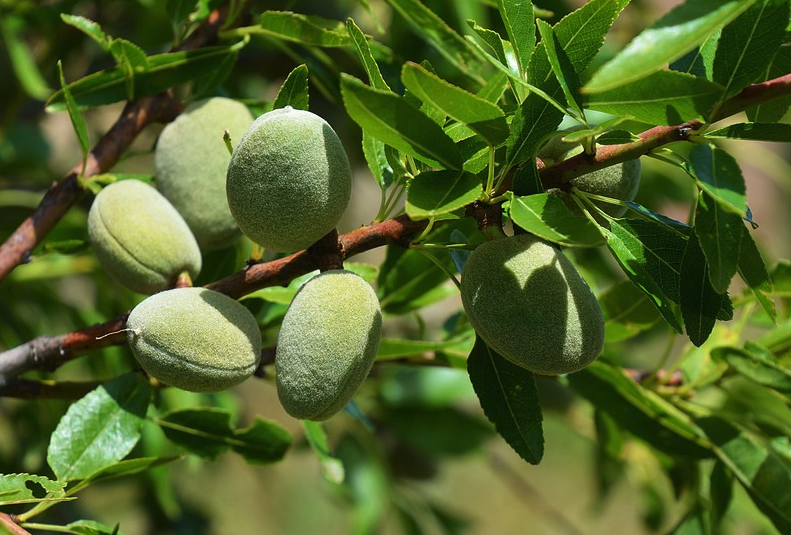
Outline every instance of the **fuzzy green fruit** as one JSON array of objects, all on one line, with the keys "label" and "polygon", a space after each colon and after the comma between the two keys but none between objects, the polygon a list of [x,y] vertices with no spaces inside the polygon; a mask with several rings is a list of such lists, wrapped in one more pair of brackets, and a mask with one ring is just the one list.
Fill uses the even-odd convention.
[{"label": "fuzzy green fruit", "polygon": [[344,270],[332,270],[323,273],[308,281],[296,294],[284,318],[278,338],[275,363],[278,396],[287,412],[298,419],[325,420],[342,409],[350,400],[365,380],[373,364],[380,340],[382,320],[378,298],[369,284],[355,273]]},{"label": "fuzzy green fruit", "polygon": [[228,246],[241,236],[236,222],[231,214],[225,192],[225,182],[230,156],[223,139],[224,130],[229,130],[233,142],[239,141],[255,118],[248,108],[239,102],[226,98],[216,97],[192,103],[176,120],[164,127],[157,143],[154,161],[157,187],[182,215],[202,248],[209,250]]},{"label": "fuzzy green fruit", "polygon": [[200,272],[202,259],[198,245],[188,226],[173,206],[154,188],[138,180],[123,180],[105,187],[94,199],[88,218],[88,234],[95,253],[102,267],[116,279],[130,289],[137,292],[150,294],[169,288],[182,272],[187,271],[193,279]]},{"label": "fuzzy green fruit", "polygon": [[464,308],[471,324],[486,343],[503,356],[521,367],[542,375],[552,375],[569,373],[582,369],[595,359],[601,352],[604,340],[604,321],[600,306],[587,284],[573,265],[557,248],[529,234],[522,234],[513,237],[494,240],[478,246],[470,256],[463,270],[461,285],[461,295]]},{"label": "fuzzy green fruit", "polygon": [[[625,201],[633,201],[639,188],[641,169],[640,159],[635,159],[613,165],[576,178],[570,181],[573,186],[582,191],[602,196]],[[626,207],[599,201],[593,202],[606,213],[613,217],[621,217],[627,212]],[[558,189],[552,189],[547,191],[559,196],[574,213],[581,214],[578,205],[570,198],[568,193]]]},{"label": "fuzzy green fruit", "polygon": [[255,371],[260,361],[261,351],[260,331],[255,318],[243,305],[223,294],[207,289],[189,287],[164,291],[147,298],[131,311],[127,323],[129,345],[141,367],[152,377],[168,385],[194,392],[219,392],[241,383]]},{"label": "fuzzy green fruit", "polygon": [[340,140],[328,123],[313,113],[287,107],[266,113],[255,120],[235,149],[228,168],[226,189],[230,210],[244,234],[260,246],[281,252],[291,252],[307,248],[335,227],[346,209],[351,195],[351,172],[347,157]]}]

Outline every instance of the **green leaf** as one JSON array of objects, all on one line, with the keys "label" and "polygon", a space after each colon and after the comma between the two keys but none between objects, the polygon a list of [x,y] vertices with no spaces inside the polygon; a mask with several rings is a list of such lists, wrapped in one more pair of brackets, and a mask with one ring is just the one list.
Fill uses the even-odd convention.
[{"label": "green leaf", "polygon": [[726,88],[722,100],[732,96],[764,74],[770,65],[784,38],[785,28],[788,23],[791,6],[787,0],[758,0],[732,22],[723,28],[713,66],[713,79]]},{"label": "green leaf", "polygon": [[[148,70],[134,76],[134,93],[137,98],[154,95],[177,85],[203,77],[229,55],[235,56],[246,43],[243,41],[230,46],[218,46],[201,48],[196,50],[167,53],[148,57]],[[79,107],[95,107],[127,100],[126,74],[119,65],[87,76],[68,85],[68,87]],[[64,109],[64,93],[62,88],[47,100],[47,111],[58,111]]]},{"label": "green leaf", "polygon": [[497,0],[497,6],[509,39],[514,51],[521,76],[524,77],[528,70],[528,64],[536,43],[536,28],[532,2],[528,0]]},{"label": "green leaf", "polygon": [[66,82],[63,73],[61,61],[57,62],[61,87],[63,92],[67,109],[72,125],[77,137],[82,153],[83,168],[84,168],[90,148],[89,136],[86,122],[79,110],[76,102]]},{"label": "green leaf", "polygon": [[755,504],[772,522],[781,533],[791,533],[791,495],[784,490],[791,487],[791,464],[788,459],[779,454],[772,448],[768,448],[751,435],[722,419],[713,417],[697,421],[698,425],[703,429],[713,444],[716,455],[728,468],[747,491]]},{"label": "green leaf", "polygon": [[283,108],[290,105],[293,109],[305,110],[309,110],[309,97],[308,68],[305,64],[301,64],[290,72],[277,94],[273,104],[273,109]]},{"label": "green leaf", "polygon": [[238,57],[238,53],[233,53],[224,56],[217,61],[212,69],[208,69],[203,75],[194,79],[192,87],[191,98],[195,100],[212,96],[216,93],[218,89],[234,70]]},{"label": "green leaf", "polygon": [[110,44],[110,40],[102,30],[99,24],[85,17],[71,14],[61,13],[60,16],[65,23],[79,30],[99,44],[104,50],[109,51]]},{"label": "green leaf", "polygon": [[338,459],[333,457],[330,452],[327,436],[321,423],[309,420],[302,420],[301,422],[305,433],[305,437],[316,455],[321,465],[324,478],[333,483],[339,484],[344,482],[344,468],[342,462]]},{"label": "green leaf", "polygon": [[583,112],[579,102],[579,89],[581,84],[578,76],[565,53],[557,41],[557,37],[549,24],[541,19],[537,20],[538,28],[542,37],[542,42],[550,64],[557,80],[563,91],[567,105],[572,108],[581,116],[583,116]]},{"label": "green leaf", "polygon": [[389,5],[405,19],[419,37],[424,39],[462,73],[475,77],[482,66],[482,61],[475,48],[464,39],[444,21],[426,6],[418,0],[386,0]]},{"label": "green leaf", "polygon": [[135,44],[123,39],[113,39],[110,44],[110,51],[124,75],[127,100],[133,100],[135,97],[135,78],[138,74],[143,73],[148,69],[148,59],[144,51]]},{"label": "green leaf", "polygon": [[718,460],[715,464],[710,477],[710,483],[711,519],[712,529],[711,533],[720,533],[722,522],[733,498],[733,477],[723,462]]},{"label": "green leaf", "polygon": [[380,188],[385,191],[393,182],[394,176],[393,170],[387,160],[384,143],[374,137],[365,130],[362,136],[362,142],[363,154],[371,172]]},{"label": "green leaf", "polygon": [[[624,272],[633,283],[645,293],[670,326],[682,333],[673,304],[673,294],[678,294],[678,274],[680,267],[680,247],[683,242],[671,236],[663,227],[656,225],[653,230],[655,235],[647,233],[651,227],[642,228],[633,224],[639,221],[630,221],[631,227],[624,226],[625,220],[611,222],[611,229],[601,228],[607,240],[608,248]],[[641,236],[654,237],[656,244],[666,243],[658,249],[652,248],[653,242],[647,245],[641,241]]]},{"label": "green leaf", "polygon": [[699,429],[689,419],[685,414],[654,392],[645,388],[625,375],[621,370],[599,360],[594,362],[583,370],[567,376],[568,381],[574,390],[614,419],[620,426],[657,449],[676,457],[701,459],[710,457],[709,445]]},{"label": "green leaf", "polygon": [[661,69],[666,64],[674,61],[703,42],[711,35],[732,21],[753,4],[757,0],[687,0],[662,17],[632,40],[626,48],[598,70],[582,91],[589,93],[595,93],[605,91],[640,79]]},{"label": "green leaf", "polygon": [[404,66],[402,72],[402,79],[405,86],[423,102],[429,104],[460,123],[464,124],[484,138],[491,146],[496,146],[505,141],[509,134],[509,129],[503,112],[497,105],[470,93],[463,89],[449,83],[415,63],[407,62]]},{"label": "green leaf", "polygon": [[[779,98],[773,99],[746,110],[748,119],[753,122],[772,123],[781,121],[791,104],[791,96],[785,96]],[[763,81],[773,79],[784,75],[791,72],[791,47],[784,46],[779,49],[767,71],[763,74],[759,81]]]},{"label": "green leaf", "polygon": [[740,249],[745,226],[741,217],[737,214],[725,210],[722,205],[705,192],[700,192],[695,219],[695,232],[705,255],[708,266],[710,282],[717,293],[723,294],[728,290],[731,280],[736,273],[738,268]]},{"label": "green leaf", "polygon": [[485,43],[489,49],[486,53],[491,55],[500,62],[500,64],[507,67],[508,63],[503,45],[502,39],[499,33],[493,30],[479,26],[475,20],[468,19],[467,24],[481,39]]},{"label": "green leaf", "polygon": [[692,50],[677,61],[671,63],[670,68],[675,71],[684,72],[711,81],[713,80],[713,65],[718,43],[720,32],[718,31],[711,35],[699,46]]},{"label": "green leaf", "polygon": [[331,20],[317,16],[300,14],[286,11],[270,11],[262,12],[258,20],[259,26],[255,29],[255,33],[262,33],[272,37],[292,42],[323,47],[343,47],[353,45],[352,39],[349,35],[344,24],[339,21]]},{"label": "green leaf", "polygon": [[374,89],[364,84],[354,77],[344,74],[341,78],[341,89],[343,100],[350,117],[366,131],[381,141],[430,165],[450,169],[461,169],[463,162],[459,149],[441,128],[424,114],[410,105],[401,97],[391,92]]},{"label": "green leaf", "polygon": [[618,282],[597,297],[603,313],[605,322],[605,342],[616,342],[629,339],[651,328],[660,320],[661,316],[646,294],[639,289],[629,280],[624,280]]},{"label": "green leaf", "polygon": [[405,208],[407,215],[414,220],[433,218],[459,209],[479,199],[483,191],[481,179],[474,174],[464,171],[443,171],[430,171],[421,173],[410,181]]},{"label": "green leaf", "polygon": [[791,142],[791,125],[783,123],[751,123],[739,123],[727,126],[726,127],[704,133],[703,135],[708,138],[728,138],[775,142]]},{"label": "green leaf", "polygon": [[759,303],[772,320],[776,323],[777,317],[775,305],[772,295],[774,289],[772,280],[755,242],[748,228],[744,226],[738,265],[738,271],[741,277],[751,290]]},{"label": "green leaf", "polygon": [[70,491],[73,495],[77,486],[81,488],[89,484],[98,481],[102,481],[135,474],[149,470],[177,460],[180,457],[174,456],[168,457],[145,457],[122,460],[101,468],[80,481],[76,486],[70,487]]},{"label": "green leaf", "polygon": [[724,150],[704,144],[694,145],[688,156],[689,166],[688,171],[696,181],[699,187],[705,191],[728,209],[738,214],[742,217],[746,217],[747,213],[746,187],[739,164],[731,155]]},{"label": "green leaf", "polygon": [[47,454],[47,462],[60,480],[67,481],[86,478],[101,469],[116,463],[125,457],[138,442],[151,394],[151,386],[137,375],[125,375],[102,385],[71,406],[61,419],[52,435]]},{"label": "green leaf", "polygon": [[688,336],[694,345],[700,347],[710,335],[722,307],[724,295],[716,292],[710,283],[709,268],[697,235],[694,231],[688,238],[680,272],[681,310]]},{"label": "green leaf", "polygon": [[21,86],[28,95],[38,100],[45,100],[51,91],[40,71],[30,48],[25,42],[20,34],[25,28],[25,22],[23,18],[5,12],[0,19],[0,35],[15,75]]},{"label": "green leaf", "polygon": [[196,0],[167,0],[165,6],[166,12],[171,21],[174,26],[178,26],[185,22],[190,14],[195,10],[197,4]]},{"label": "green leaf", "polygon": [[118,530],[118,526],[111,527],[92,520],[78,520],[65,526],[70,532],[79,535],[123,535],[123,533]]},{"label": "green leaf", "polygon": [[451,349],[460,351],[465,348],[469,351],[471,348],[471,338],[472,330],[451,339],[438,341],[383,338],[381,339],[376,358],[379,360],[389,360],[400,359],[406,357],[418,356],[433,352],[440,352]]},{"label": "green leaf", "polygon": [[0,505],[8,505],[41,502],[65,498],[65,481],[54,481],[42,476],[27,474],[0,474]]},{"label": "green leaf", "polygon": [[244,429],[234,429],[231,425],[231,413],[225,410],[211,407],[173,410],[160,416],[155,422],[161,427],[167,438],[191,453],[212,460],[221,453],[230,449],[243,456],[248,463],[253,464],[273,463],[281,459],[291,444],[291,437],[288,431],[275,422],[256,417],[252,425]]},{"label": "green leaf", "polygon": [[572,247],[593,247],[603,244],[605,240],[597,226],[586,218],[572,213],[561,199],[554,195],[545,193],[520,197],[510,196],[510,216],[515,224],[521,228],[546,240],[560,245]]},{"label": "green leaf", "polygon": [[744,349],[731,346],[723,346],[716,348],[712,351],[712,356],[725,362],[740,374],[757,383],[786,394],[791,394],[791,371],[778,362],[772,353],[758,344],[754,343]]},{"label": "green leaf", "polygon": [[377,63],[373,56],[366,36],[355,23],[351,17],[346,20],[347,30],[354,43],[357,54],[360,61],[368,76],[369,84],[376,89],[385,90],[390,90],[389,86],[384,79]]},{"label": "green leaf", "polygon": [[614,88],[589,95],[585,103],[587,108],[621,116],[631,116],[642,122],[658,125],[676,125],[692,119],[706,121],[709,110],[722,94],[723,88],[715,83],[687,74],[675,71],[658,71],[638,80]]},{"label": "green leaf", "polygon": [[532,464],[538,464],[543,456],[544,446],[541,409],[534,377],[532,373],[510,362],[490,348],[478,337],[476,343],[468,359],[467,363],[470,380],[479,399],[485,415],[495,426],[498,432],[521,458]]}]

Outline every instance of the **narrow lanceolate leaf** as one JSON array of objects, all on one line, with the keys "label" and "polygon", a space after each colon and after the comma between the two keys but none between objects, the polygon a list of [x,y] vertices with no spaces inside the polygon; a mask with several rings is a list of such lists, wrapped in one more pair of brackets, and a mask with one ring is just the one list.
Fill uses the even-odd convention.
[{"label": "narrow lanceolate leaf", "polygon": [[460,169],[464,163],[457,147],[439,126],[424,114],[406,102],[404,98],[391,92],[373,89],[355,78],[345,74],[341,78],[341,90],[345,106],[351,118],[366,131],[381,141],[430,165],[450,169]]},{"label": "narrow lanceolate leaf", "polygon": [[506,441],[523,459],[532,464],[538,464],[543,456],[544,446],[541,409],[534,377],[532,373],[512,363],[497,353],[478,338],[467,363],[470,380],[479,399],[485,415],[495,426],[498,432]]},{"label": "narrow lanceolate leaf", "polygon": [[109,47],[110,43],[108,38],[102,30],[99,24],[85,17],[76,15],[61,13],[60,16],[65,23],[81,31],[92,39],[104,49],[109,51]]},{"label": "narrow lanceolate leaf", "polygon": [[455,66],[462,73],[475,77],[482,66],[483,60],[473,46],[463,38],[435,13],[418,0],[387,0],[388,4],[405,19],[420,37],[424,39]]},{"label": "narrow lanceolate leaf", "polygon": [[503,44],[502,38],[498,32],[478,25],[474,20],[467,20],[467,23],[472,30],[477,34],[486,45],[488,49],[486,53],[492,56],[499,61],[501,65],[506,66],[508,63]]},{"label": "narrow lanceolate leaf", "polygon": [[772,320],[777,321],[775,303],[771,296],[774,290],[773,283],[764,261],[748,228],[744,226],[738,266],[738,271],[741,277],[751,290],[759,303]]},{"label": "narrow lanceolate leaf", "polygon": [[301,421],[305,433],[305,437],[313,450],[321,465],[323,474],[326,479],[332,483],[339,484],[344,481],[344,470],[343,463],[338,459],[332,456],[330,450],[327,435],[323,428],[321,423],[308,420]]},{"label": "narrow lanceolate leaf", "polygon": [[731,280],[737,271],[742,238],[745,226],[742,219],[738,214],[725,210],[722,205],[705,192],[700,192],[695,219],[695,232],[699,240],[708,264],[710,281],[716,292],[725,293],[728,289]]},{"label": "narrow lanceolate leaf", "polygon": [[544,21],[539,19],[537,22],[547,56],[555,76],[563,91],[567,105],[577,111],[578,114],[582,115],[582,109],[579,103],[579,95],[580,79],[573,66],[558,42],[554,32],[549,24]]},{"label": "narrow lanceolate leaf", "polygon": [[52,91],[41,73],[31,49],[22,36],[27,24],[23,17],[4,13],[0,21],[0,38],[3,42],[17,80],[27,94],[38,100],[45,100]]},{"label": "narrow lanceolate leaf", "polygon": [[417,64],[407,61],[402,71],[402,80],[407,89],[425,103],[432,106],[458,122],[466,125],[481,136],[492,146],[497,146],[508,137],[509,129],[503,112],[498,106],[446,81]]},{"label": "narrow lanceolate leaf", "polygon": [[581,371],[568,375],[568,380],[572,388],[599,409],[611,416],[620,426],[657,449],[672,455],[690,458],[709,458],[711,454],[707,440],[687,416],[657,394],[645,388],[624,374],[622,370],[600,361],[594,361],[591,365]]},{"label": "narrow lanceolate leaf", "polygon": [[308,68],[304,63],[291,71],[282,85],[273,103],[273,109],[284,108],[282,107],[290,106],[295,109],[304,110],[309,110],[309,95]]},{"label": "narrow lanceolate leaf", "polygon": [[714,450],[718,458],[725,464],[748,493],[756,505],[772,522],[780,533],[791,533],[791,494],[782,490],[791,487],[791,463],[788,458],[775,451],[773,447],[768,447],[748,433],[719,418],[699,419],[698,424],[704,431],[714,445]]},{"label": "narrow lanceolate leaf", "polygon": [[321,17],[282,11],[265,11],[260,16],[257,31],[281,39],[307,45],[312,45],[324,47],[339,47],[352,45],[352,40],[342,22],[326,19]]},{"label": "narrow lanceolate leaf", "polygon": [[7,505],[29,503],[35,503],[40,501],[57,499],[65,497],[65,481],[54,481],[42,476],[27,474],[0,474],[0,505]]},{"label": "narrow lanceolate leaf", "polygon": [[649,329],[661,320],[661,316],[648,297],[629,280],[624,280],[617,283],[598,296],[598,300],[601,306],[605,322],[605,342],[615,342],[629,339]]},{"label": "narrow lanceolate leaf", "polygon": [[214,459],[218,454],[231,449],[244,457],[246,461],[252,464],[261,464],[275,462],[281,459],[291,444],[291,437],[288,431],[276,423],[257,417],[250,427],[243,429],[234,429],[231,425],[231,413],[225,410],[212,408],[172,410],[156,420],[168,438],[191,453],[209,459]]},{"label": "narrow lanceolate leaf", "polygon": [[532,2],[528,0],[497,0],[497,5],[509,39],[515,54],[520,73],[523,77],[527,71],[529,61],[535,47],[536,35],[536,28]]},{"label": "narrow lanceolate leaf", "polygon": [[474,174],[464,171],[456,171],[443,170],[424,172],[412,179],[409,185],[405,209],[408,216],[414,220],[431,218],[457,210],[479,199],[483,191],[481,179]]},{"label": "narrow lanceolate leaf", "polygon": [[713,80],[713,65],[718,43],[720,32],[718,31],[711,35],[700,45],[686,54],[678,60],[671,63],[670,68],[675,71],[684,72],[710,81]]},{"label": "narrow lanceolate leaf", "polygon": [[[791,103],[791,96],[786,96],[777,98],[746,110],[747,116],[750,121],[766,123],[775,123],[780,121],[786,113]],[[759,81],[764,81],[776,78],[791,72],[791,47],[787,46],[783,46],[778,51],[768,69],[764,72]]]},{"label": "narrow lanceolate leaf", "polygon": [[77,520],[66,525],[67,533],[78,535],[124,535],[119,529],[119,525],[114,526],[110,526],[91,520]]},{"label": "narrow lanceolate leaf", "polygon": [[593,247],[603,244],[605,240],[598,227],[585,217],[573,214],[561,199],[554,195],[545,193],[520,197],[510,196],[510,216],[515,224],[521,228],[546,240],[563,246],[574,247]]},{"label": "narrow lanceolate leaf", "polygon": [[791,142],[791,125],[783,123],[737,123],[723,128],[704,133],[707,138],[730,138],[760,141],[779,142]]},{"label": "narrow lanceolate leaf", "polygon": [[[194,80],[205,76],[207,71],[215,68],[227,55],[235,56],[245,43],[241,42],[230,46],[207,47],[196,50],[167,53],[148,57],[148,70],[134,76],[134,93],[137,99],[164,91],[174,86]],[[119,65],[87,76],[68,85],[69,90],[80,107],[95,107],[125,100],[127,96],[127,78],[125,72]],[[47,100],[48,111],[58,111],[66,108],[63,88]]]},{"label": "narrow lanceolate leaf", "polygon": [[712,350],[712,356],[725,362],[740,374],[757,383],[787,394],[791,394],[791,371],[778,362],[772,353],[756,344],[752,349],[729,346],[722,346]]},{"label": "narrow lanceolate leaf", "polygon": [[675,61],[704,41],[711,35],[732,21],[753,4],[757,0],[687,0],[661,18],[633,39],[625,49],[595,73],[593,77],[582,90],[588,93],[602,92],[640,79],[663,68],[665,64]]},{"label": "narrow lanceolate leaf", "polygon": [[717,84],[688,74],[675,71],[658,71],[636,81],[608,90],[589,95],[586,101],[586,107],[620,116],[631,116],[640,121],[656,125],[675,125],[694,118],[705,122],[709,110],[723,93],[723,88]]},{"label": "narrow lanceolate leaf", "polygon": [[697,236],[694,231],[687,241],[687,245],[681,267],[680,280],[681,296],[680,300],[681,310],[687,333],[694,345],[701,346],[710,335],[722,307],[724,295],[716,292],[710,282],[709,267]]},{"label": "narrow lanceolate leaf", "polygon": [[[673,301],[662,288],[672,288],[676,280],[673,266],[676,262],[677,248],[673,250],[673,263],[663,267],[664,261],[649,252],[640,240],[628,231],[617,222],[613,221],[610,229],[602,228],[601,231],[606,235],[608,249],[631,281],[646,294],[653,304],[657,308],[669,325],[677,331],[682,332],[674,307]],[[660,273],[667,273],[667,279],[662,277]]]},{"label": "narrow lanceolate leaf", "polygon": [[725,87],[724,99],[734,95],[749,84],[757,81],[770,65],[783,40],[791,6],[787,0],[759,0],[723,29],[713,66],[713,79]]},{"label": "narrow lanceolate leaf", "polygon": [[375,180],[381,189],[386,190],[392,184],[394,175],[386,157],[384,143],[374,137],[369,133],[364,131],[362,137],[363,154]]},{"label": "narrow lanceolate leaf", "polygon": [[102,385],[71,406],[61,420],[52,435],[47,454],[47,461],[59,480],[68,481],[85,478],[103,468],[119,461],[127,455],[138,441],[151,395],[151,386],[136,375],[126,375]]},{"label": "narrow lanceolate leaf", "polygon": [[723,150],[709,145],[701,144],[694,147],[689,154],[689,172],[696,181],[699,187],[705,191],[728,209],[745,218],[747,213],[746,187],[742,173],[738,163],[730,154]]},{"label": "narrow lanceolate leaf", "polygon": [[88,154],[90,150],[90,144],[87,126],[84,118],[79,111],[78,106],[66,82],[63,73],[61,61],[57,62],[61,87],[70,119],[78,140],[82,152],[84,165]]},{"label": "narrow lanceolate leaf", "polygon": [[385,90],[390,90],[389,86],[384,79],[377,63],[371,52],[367,37],[365,35],[355,23],[351,17],[346,20],[347,30],[354,43],[355,49],[362,65],[368,76],[369,84],[376,89]]}]

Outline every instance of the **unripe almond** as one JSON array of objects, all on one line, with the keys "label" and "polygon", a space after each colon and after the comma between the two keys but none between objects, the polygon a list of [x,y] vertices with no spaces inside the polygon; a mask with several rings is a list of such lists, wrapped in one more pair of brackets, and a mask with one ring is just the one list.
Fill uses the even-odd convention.
[{"label": "unripe almond", "polygon": [[223,139],[225,129],[229,131],[232,141],[238,142],[254,119],[248,108],[235,100],[221,97],[216,97],[191,103],[179,117],[164,128],[157,143],[154,161],[157,188],[174,206],[184,218],[202,248],[209,250],[228,246],[242,235],[229,209],[225,189],[226,176],[230,155]]},{"label": "unripe almond", "polygon": [[242,232],[257,244],[275,251],[291,252],[306,248],[333,229],[341,218],[349,202],[351,190],[351,173],[348,159],[338,136],[324,119],[310,112],[287,107],[268,112],[256,119],[236,146],[228,168],[226,188],[230,209]]},{"label": "unripe almond", "polygon": [[521,367],[543,375],[554,375],[574,372],[586,366],[600,354],[604,340],[604,321],[600,306],[587,284],[573,265],[557,248],[529,234],[489,241],[477,247],[467,261],[462,274],[461,295],[464,308],[470,322],[478,334],[486,343],[503,356]]},{"label": "unripe almond", "polygon": [[278,397],[288,413],[299,419],[324,420],[341,410],[350,400],[365,380],[373,364],[380,340],[382,320],[378,298],[369,284],[355,273],[344,270],[332,270],[323,273],[308,281],[296,294],[284,318],[278,338],[275,363]]},{"label": "unripe almond", "polygon": [[[624,201],[633,201],[639,188],[641,172],[640,159],[633,159],[604,168],[570,180],[571,184],[581,191]],[[621,217],[627,212],[627,207],[600,201],[593,202],[606,213],[613,217]],[[552,189],[548,191],[559,196],[573,212],[580,214],[579,206],[564,192],[558,189]]]},{"label": "unripe almond", "polygon": [[138,180],[123,180],[105,187],[94,199],[88,218],[88,233],[94,251],[102,267],[116,279],[130,289],[137,292],[151,294],[168,288],[182,272],[188,272],[194,279],[201,269],[201,254],[197,243],[188,226],[173,206],[154,188]]},{"label": "unripe almond", "polygon": [[150,296],[134,308],[127,319],[128,342],[139,364],[151,376],[168,385],[194,392],[215,392],[227,389],[240,383],[252,375],[260,362],[261,350],[260,331],[255,318],[244,306],[224,294],[203,288],[175,288]]}]

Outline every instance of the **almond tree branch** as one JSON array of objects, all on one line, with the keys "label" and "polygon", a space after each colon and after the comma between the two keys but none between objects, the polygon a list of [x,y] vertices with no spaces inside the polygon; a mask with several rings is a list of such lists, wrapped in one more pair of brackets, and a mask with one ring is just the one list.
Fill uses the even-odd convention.
[{"label": "almond tree branch", "polygon": [[[0,246],[0,281],[19,265],[28,262],[32,251],[79,199],[84,192],[79,180],[79,174],[82,168],[81,162],[75,166],[64,179],[53,184],[35,210]],[[144,127],[155,122],[167,122],[173,120],[181,110],[180,103],[169,94],[161,94],[136,101],[128,102],[117,121],[89,153],[83,177],[89,177],[106,172],[114,165]],[[178,49],[189,50],[212,44],[217,41],[217,32],[225,21],[228,7],[225,5],[212,13],[207,22],[193,33]]]}]

